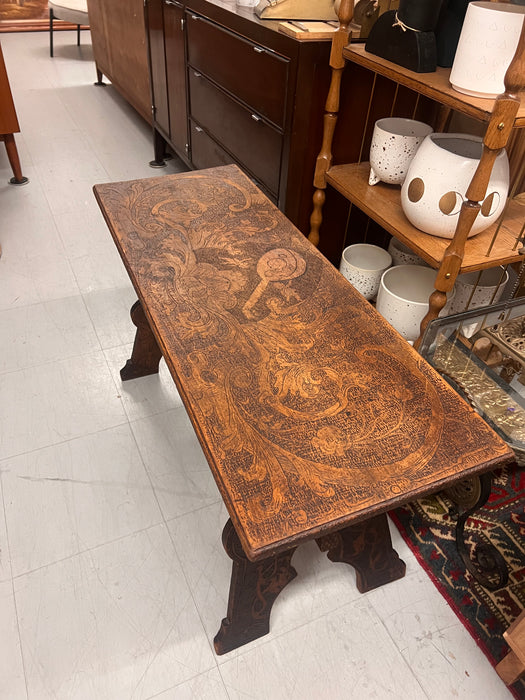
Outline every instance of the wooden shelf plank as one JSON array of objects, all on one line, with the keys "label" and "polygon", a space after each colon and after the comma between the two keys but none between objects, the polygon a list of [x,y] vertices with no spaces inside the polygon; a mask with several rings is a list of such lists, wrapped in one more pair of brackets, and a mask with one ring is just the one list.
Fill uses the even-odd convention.
[{"label": "wooden shelf plank", "polygon": [[[396,238],[407,245],[433,267],[438,268],[450,240],[426,234],[411,225],[401,207],[399,187],[382,183],[372,186],[368,185],[370,163],[336,165],[327,172],[327,182]],[[497,223],[467,240],[461,273],[522,261],[523,257],[517,252],[516,239],[520,233],[525,221],[525,202],[515,199],[510,202],[491,251],[488,252],[497,227]]]},{"label": "wooden shelf plank", "polygon": [[[350,44],[342,50],[345,59],[386,77],[415,91],[465,114],[483,121],[489,121],[494,105],[495,99],[477,98],[462,94],[453,89],[449,82],[450,69],[438,67],[435,73],[417,73],[365,51],[364,44]],[[525,94],[520,92],[521,102],[515,122],[515,127],[525,127]]]}]

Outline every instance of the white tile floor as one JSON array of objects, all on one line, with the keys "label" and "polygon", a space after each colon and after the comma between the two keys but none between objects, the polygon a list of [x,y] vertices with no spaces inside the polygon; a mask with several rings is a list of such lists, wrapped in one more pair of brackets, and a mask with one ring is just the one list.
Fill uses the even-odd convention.
[{"label": "white tile floor", "polygon": [[[252,698],[263,700],[330,700],[379,698],[500,700],[511,695],[394,531],[395,545],[408,566],[406,579],[365,595],[358,595],[350,566],[329,563],[313,544],[301,547],[293,560],[299,574],[274,605],[271,634],[221,658],[214,654],[211,642],[226,608],[231,563],[219,543],[226,512],[165,365],[160,374],[122,385],[117,372],[129,355],[134,329],[127,314],[135,296],[90,189],[94,183],[159,175],[146,165],[152,156],[150,129],[111,88],[94,88],[95,71],[87,33],[79,51],[70,32],[56,33],[55,59],[49,59],[46,33],[0,35],[21,127],[17,143],[28,186],[16,188],[6,184],[11,175],[4,149],[0,148],[0,342],[0,468],[3,516],[0,520],[0,700],[148,700],[212,700]],[[174,159],[164,173],[179,167]]]}]

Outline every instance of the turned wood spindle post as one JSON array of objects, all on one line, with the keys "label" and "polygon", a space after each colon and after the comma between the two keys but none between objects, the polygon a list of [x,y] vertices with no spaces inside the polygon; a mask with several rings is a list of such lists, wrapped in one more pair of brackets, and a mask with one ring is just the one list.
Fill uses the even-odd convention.
[{"label": "turned wood spindle post", "polygon": [[349,26],[353,16],[353,0],[341,0],[339,12],[339,19],[340,25],[333,36],[330,56],[331,78],[328,95],[326,100],[323,127],[323,136],[321,149],[317,158],[313,184],[316,189],[313,196],[313,208],[310,220],[310,232],[308,238],[316,247],[319,243],[319,231],[322,221],[322,211],[325,200],[326,180],[326,174],[332,163],[332,145],[339,109],[341,82],[343,72],[345,65],[345,60],[343,56],[343,50],[349,42]]}]

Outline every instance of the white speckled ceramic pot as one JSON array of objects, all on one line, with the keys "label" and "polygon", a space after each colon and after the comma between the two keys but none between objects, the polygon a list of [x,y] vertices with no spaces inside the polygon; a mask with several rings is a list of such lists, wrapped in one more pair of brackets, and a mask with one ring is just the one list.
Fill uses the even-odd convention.
[{"label": "white speckled ceramic pot", "polygon": [[425,261],[408,247],[395,238],[393,236],[388,247],[388,251],[392,258],[393,265],[415,265],[428,266]]},{"label": "white speckled ceramic pot", "polygon": [[[406,216],[414,226],[429,234],[446,238],[452,238],[455,232],[461,207],[469,185],[480,160],[483,148],[482,139],[477,136],[462,134],[432,133],[424,139],[409,167],[408,173],[401,190],[401,205]],[[471,236],[481,232],[497,220],[504,208],[509,186],[509,169],[507,153],[503,149],[495,161],[486,195],[478,215],[469,234]]]},{"label": "white speckled ceramic pot", "polygon": [[344,249],[339,269],[345,278],[368,300],[374,299],[377,294],[382,274],[392,263],[392,259],[389,253],[381,247],[368,244],[354,244]]},{"label": "white speckled ceramic pot", "polygon": [[506,285],[509,279],[509,274],[502,266],[481,271],[483,272],[476,271],[458,275],[455,284],[455,296],[450,305],[449,312],[451,314],[459,313],[470,309],[482,307],[499,301]]},{"label": "white speckled ceramic pot", "polygon": [[[430,295],[435,291],[434,284],[436,276],[436,271],[428,267],[412,265],[399,265],[386,270],[381,279],[376,306],[379,313],[409,342],[413,342],[420,336],[420,325],[428,310]],[[442,314],[448,313],[447,303],[447,311],[443,310]],[[453,291],[449,298],[453,298]]]},{"label": "white speckled ceramic pot", "polygon": [[370,185],[376,184],[380,181],[390,184],[402,184],[406,176],[409,165],[423,139],[432,132],[432,127],[424,123],[406,118],[388,117],[377,121],[374,126],[370,152],[370,164],[371,168],[369,180]]}]

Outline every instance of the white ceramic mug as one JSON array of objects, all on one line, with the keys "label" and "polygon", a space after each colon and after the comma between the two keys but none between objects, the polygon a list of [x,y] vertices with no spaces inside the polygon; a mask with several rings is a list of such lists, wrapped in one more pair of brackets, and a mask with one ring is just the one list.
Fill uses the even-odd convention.
[{"label": "white ceramic mug", "polygon": [[[399,265],[386,270],[381,279],[376,306],[377,311],[409,342],[413,342],[420,336],[420,325],[429,308],[429,298],[435,290],[434,284],[436,276],[436,271],[428,267],[412,265]],[[452,298],[454,293],[450,294],[448,298]],[[440,315],[447,313],[444,309]]]},{"label": "white ceramic mug", "polygon": [[381,247],[365,243],[348,246],[344,249],[341,260],[339,270],[348,281],[368,300],[374,299],[377,294],[382,274],[392,263],[392,259],[389,253]]},{"label": "white ceramic mug", "polygon": [[394,117],[388,117],[375,122],[370,151],[370,169],[369,184],[374,185],[381,181],[390,184],[402,184],[406,176],[409,165],[423,139],[433,131],[431,127],[424,123],[410,119]]}]

